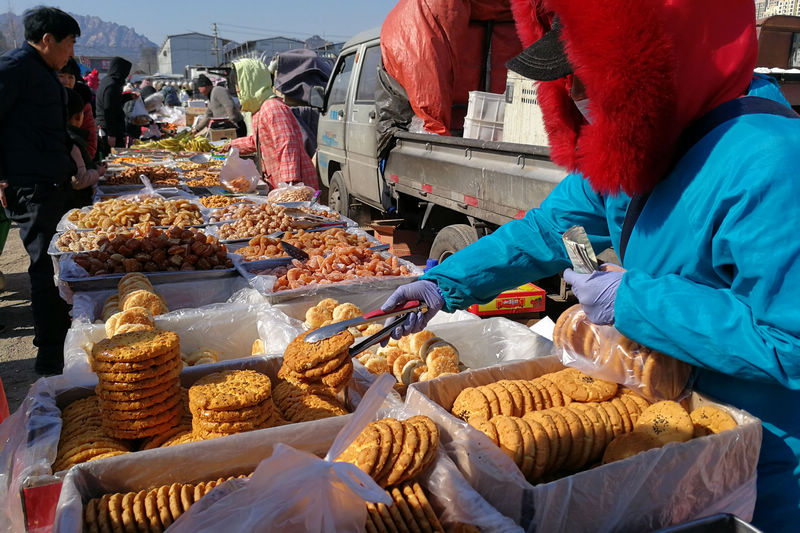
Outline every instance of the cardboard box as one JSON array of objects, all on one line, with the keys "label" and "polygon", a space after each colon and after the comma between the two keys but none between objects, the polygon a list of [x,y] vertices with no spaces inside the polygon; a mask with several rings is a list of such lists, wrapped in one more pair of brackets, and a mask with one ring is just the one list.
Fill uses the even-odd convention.
[{"label": "cardboard box", "polygon": [[206,111],[206,107],[186,107],[186,125],[191,127],[194,123],[196,117],[203,116]]},{"label": "cardboard box", "polygon": [[492,301],[486,304],[476,304],[469,307],[469,311],[481,317],[524,313],[543,312],[545,309],[545,301],[546,291],[531,283],[528,283],[517,288],[502,293]]},{"label": "cardboard box", "polygon": [[224,129],[209,129],[208,136],[211,141],[214,141],[226,139],[234,139],[237,137],[235,128],[226,128]]}]

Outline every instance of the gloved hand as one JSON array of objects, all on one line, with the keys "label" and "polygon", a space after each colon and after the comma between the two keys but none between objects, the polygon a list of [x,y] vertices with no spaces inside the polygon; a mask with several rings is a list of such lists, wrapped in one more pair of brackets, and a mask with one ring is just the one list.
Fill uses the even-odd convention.
[{"label": "gloved hand", "polygon": [[[410,313],[404,322],[393,331],[392,337],[398,339],[403,336],[423,330],[436,313],[444,307],[444,297],[435,283],[427,280],[420,280],[398,287],[381,307],[381,311],[388,312],[412,300],[418,300],[427,304],[429,310],[424,313],[420,311]],[[386,324],[396,319],[396,317],[389,317]]]},{"label": "gloved hand", "polygon": [[568,268],[563,274],[565,281],[572,285],[572,291],[578,299],[589,320],[597,325],[613,325],[615,320],[614,311],[614,306],[618,287],[625,271],[611,270],[596,271],[591,274],[580,274]]}]

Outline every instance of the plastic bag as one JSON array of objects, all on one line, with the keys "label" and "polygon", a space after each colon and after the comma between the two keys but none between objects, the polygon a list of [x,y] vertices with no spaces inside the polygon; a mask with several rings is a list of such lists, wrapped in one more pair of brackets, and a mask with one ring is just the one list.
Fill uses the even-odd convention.
[{"label": "plastic bag", "polygon": [[231,192],[240,193],[249,193],[255,191],[261,176],[255,164],[252,160],[244,159],[240,158],[238,149],[232,147],[219,174],[219,179],[223,186]]},{"label": "plastic bag", "polygon": [[558,319],[553,334],[554,342],[559,356],[563,364],[580,370],[591,376],[624,385],[635,390],[652,402],[678,399],[688,384],[692,369],[691,365],[650,349],[624,336],[614,326],[599,326],[590,322],[580,305],[575,305],[564,312]]},{"label": "plastic bag", "polygon": [[365,501],[391,503],[389,496],[366,474],[352,464],[332,462],[373,417],[391,388],[390,380],[379,380],[369,391],[348,423],[339,433],[324,460],[280,444],[276,445],[273,455],[261,463],[248,481],[228,482],[215,498],[199,506],[193,506],[170,527],[175,533],[208,531],[247,532],[263,531],[282,532],[312,531],[316,532],[361,531],[366,521]]},{"label": "plastic bag", "polygon": [[275,203],[300,202],[311,201],[317,191],[311,187],[300,184],[294,185],[282,183],[279,187],[274,189],[267,194],[267,200]]},{"label": "plastic bag", "polygon": [[[756,469],[761,441],[760,422],[747,413],[729,406],[723,406],[740,424],[731,430],[681,443],[671,443],[624,460],[600,466],[535,486],[528,483],[512,460],[481,432],[449,413],[455,398],[465,387],[483,385],[504,379],[530,379],[564,368],[557,358],[550,356],[524,362],[510,363],[411,385],[406,400],[407,407],[432,418],[439,426],[445,449],[472,486],[492,505],[529,531],[577,532],[612,531],[650,531],[716,512],[728,512],[749,520],[755,504]],[[712,402],[694,393],[691,399],[692,408]]]}]

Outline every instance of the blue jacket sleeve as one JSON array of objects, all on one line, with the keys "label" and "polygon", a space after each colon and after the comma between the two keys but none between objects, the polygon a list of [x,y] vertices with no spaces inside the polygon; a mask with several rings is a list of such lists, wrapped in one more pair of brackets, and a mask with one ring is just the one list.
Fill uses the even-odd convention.
[{"label": "blue jacket sleeve", "polygon": [[571,265],[561,239],[563,232],[575,225],[583,225],[597,252],[611,246],[604,198],[591,190],[587,181],[577,174],[570,174],[559,183],[539,208],[530,210],[523,219],[508,222],[496,231],[446,259],[443,263],[427,272],[422,278],[436,282],[445,297],[445,310],[451,311],[490,301],[503,291],[555,274]]},{"label": "blue jacket sleeve", "polygon": [[676,275],[652,276],[640,270],[630,270],[623,276],[615,304],[615,325],[622,333],[650,347],[700,367],[745,379],[776,382],[793,389],[800,389],[800,310],[797,304],[800,281],[800,241],[797,237],[800,215],[797,205],[800,188],[791,162],[796,156],[777,149],[761,157],[759,162],[735,180],[747,184],[743,192],[733,191],[719,210],[720,215],[711,242],[712,265],[715,277],[682,276]]}]

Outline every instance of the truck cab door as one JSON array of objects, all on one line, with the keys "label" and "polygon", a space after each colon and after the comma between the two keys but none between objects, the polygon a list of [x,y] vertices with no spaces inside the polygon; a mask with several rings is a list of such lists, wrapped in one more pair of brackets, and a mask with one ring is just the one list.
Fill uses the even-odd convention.
[{"label": "truck cab door", "polygon": [[353,85],[352,100],[347,121],[346,140],[346,147],[349,171],[348,189],[351,195],[373,206],[380,207],[380,176],[378,172],[377,155],[375,93],[378,67],[381,60],[381,53],[379,43],[376,41],[366,44],[356,59],[355,71],[359,77]]},{"label": "truck cab door", "polygon": [[334,72],[329,83],[325,108],[321,114],[318,127],[318,162],[321,180],[328,187],[331,163],[341,169],[345,183],[349,182],[349,171],[345,152],[346,144],[345,132],[351,80],[356,58],[356,50],[340,56],[334,68]]}]

